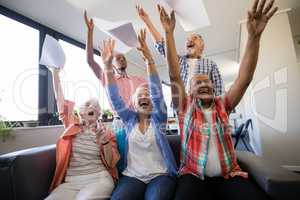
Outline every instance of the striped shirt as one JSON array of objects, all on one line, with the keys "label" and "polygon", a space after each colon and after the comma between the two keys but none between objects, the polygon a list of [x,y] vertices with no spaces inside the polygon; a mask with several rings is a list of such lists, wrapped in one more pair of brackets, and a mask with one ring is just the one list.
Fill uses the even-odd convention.
[{"label": "striped shirt", "polygon": [[[223,94],[224,92],[224,88],[223,81],[216,63],[213,61],[206,58],[199,58],[196,65],[190,71],[189,60],[193,58],[189,58],[186,56],[179,56],[180,71],[180,75],[184,83],[186,91],[189,91],[189,78],[196,74],[203,74],[208,75],[214,86],[214,92],[215,96],[219,96]],[[165,56],[165,49],[164,42],[156,42],[155,47],[160,54],[164,56]]]},{"label": "striped shirt", "polygon": [[77,134],[73,140],[72,146],[72,150],[69,165],[66,176],[74,176],[91,174],[101,172],[101,171],[106,170],[100,158],[99,146],[96,142],[96,136],[95,134],[88,131],[82,131],[81,133]]}]

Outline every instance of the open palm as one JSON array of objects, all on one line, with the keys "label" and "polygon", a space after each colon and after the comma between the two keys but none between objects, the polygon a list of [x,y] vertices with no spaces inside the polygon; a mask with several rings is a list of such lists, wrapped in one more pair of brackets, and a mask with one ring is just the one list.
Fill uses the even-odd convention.
[{"label": "open palm", "polygon": [[138,36],[139,47],[136,48],[142,53],[142,54],[144,58],[145,59],[149,60],[153,58],[152,57],[149,49],[146,42],[146,31],[147,30],[143,29],[141,30],[140,31],[140,32]]},{"label": "open palm", "polygon": [[94,29],[94,25],[93,20],[92,18],[89,19],[87,15],[87,11],[85,9],[84,14],[84,18],[86,25],[88,29],[89,30],[93,30]]},{"label": "open palm", "polygon": [[176,22],[175,16],[175,12],[173,10],[170,15],[170,17],[162,6],[158,5],[158,11],[160,16],[160,20],[163,27],[166,32],[173,32],[175,28]]},{"label": "open palm", "polygon": [[139,16],[143,21],[145,21],[149,20],[149,16],[148,15],[145,11],[140,5],[136,5],[136,9]]},{"label": "open palm", "polygon": [[248,11],[248,16],[247,27],[249,35],[255,37],[260,36],[264,30],[269,20],[274,14],[277,11],[278,7],[272,8],[274,4],[274,0],[269,1],[269,2],[266,6],[266,0],[261,0],[259,4],[259,0],[255,0],[251,11]]},{"label": "open palm", "polygon": [[104,47],[100,48],[102,60],[105,65],[112,65],[113,56],[113,52],[115,44],[115,41],[111,39],[107,39],[109,40],[104,40],[103,42],[103,46]]}]

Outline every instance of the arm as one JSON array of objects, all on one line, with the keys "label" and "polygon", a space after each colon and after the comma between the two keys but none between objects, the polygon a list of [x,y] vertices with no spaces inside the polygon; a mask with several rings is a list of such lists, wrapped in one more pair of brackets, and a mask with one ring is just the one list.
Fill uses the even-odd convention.
[{"label": "arm", "polygon": [[149,17],[149,16],[142,7],[137,5],[136,8],[138,14],[141,19],[145,24],[150,32],[155,42],[155,47],[160,54],[165,57],[165,51],[164,40],[162,36],[158,31],[154,25]]},{"label": "arm", "polygon": [[145,24],[150,32],[156,44],[158,42],[163,42],[163,38],[161,34],[158,31],[154,25],[149,17],[149,16],[142,7],[137,5],[136,8],[138,14],[141,19]]},{"label": "arm", "polygon": [[258,5],[259,0],[256,0],[251,11],[248,11],[248,22],[247,20],[248,38],[246,48],[240,67],[239,71],[238,76],[234,83],[226,95],[228,100],[230,104],[229,108],[227,110],[228,114],[239,103],[245,92],[252,80],[254,72],[256,68],[258,57],[260,41],[261,35],[265,28],[269,20],[274,14],[278,8],[276,7],[272,9],[274,0],[270,1],[266,7],[265,4],[266,1],[262,0],[259,6]]},{"label": "arm", "polygon": [[59,70],[57,69],[51,69],[52,74],[52,78],[54,93],[57,105],[58,111],[59,113],[63,113],[64,109],[64,103],[65,101],[63,92],[59,76]]},{"label": "arm", "polygon": [[103,82],[103,78],[102,75],[103,73],[101,68],[99,64],[95,62],[94,57],[93,40],[93,34],[94,26],[93,19],[88,19],[86,10],[84,13],[84,17],[86,25],[88,30],[87,37],[86,51],[87,61],[92,70],[98,79],[102,82]]},{"label": "arm", "polygon": [[108,97],[112,106],[114,107],[114,109],[118,114],[123,122],[125,123],[132,117],[133,111],[132,111],[126,106],[119,93],[114,76],[114,71],[112,63],[113,57],[113,51],[115,43],[116,42],[110,39],[106,41],[104,39],[103,44],[103,48],[101,52],[102,56],[101,56],[105,67],[104,70],[104,76],[106,84],[107,94],[108,92]]},{"label": "arm", "polygon": [[117,144],[115,136],[109,131],[106,131],[105,136],[105,138],[101,140],[102,145],[103,149],[104,158],[110,168],[114,168],[119,160],[120,159],[120,155],[117,146]]},{"label": "arm", "polygon": [[73,115],[74,102],[69,101],[65,100],[61,84],[59,76],[59,71],[58,69],[50,68],[49,69],[52,73],[52,78],[54,93],[57,104],[58,112],[59,112],[59,116],[63,123],[65,128],[69,126],[69,124],[75,121],[75,117]]},{"label": "arm", "polygon": [[159,6],[160,19],[163,27],[165,31],[166,44],[167,48],[167,61],[169,72],[169,73],[171,84],[172,100],[174,107],[178,112],[183,111],[184,107],[184,103],[183,103],[186,98],[185,87],[184,89],[184,84],[180,76],[180,68],[178,60],[177,54],[174,37],[174,31],[176,22],[175,17],[174,11],[172,11],[171,16],[172,17],[169,17],[164,9],[164,8]]},{"label": "arm", "polygon": [[155,113],[158,118],[162,121],[166,121],[167,119],[167,109],[163,96],[162,89],[159,76],[152,56],[146,42],[146,32],[145,30],[141,30],[139,36],[138,35],[139,46],[137,49],[140,51],[147,65],[147,73],[149,78],[149,82],[150,94],[153,105],[154,110],[156,111]]}]

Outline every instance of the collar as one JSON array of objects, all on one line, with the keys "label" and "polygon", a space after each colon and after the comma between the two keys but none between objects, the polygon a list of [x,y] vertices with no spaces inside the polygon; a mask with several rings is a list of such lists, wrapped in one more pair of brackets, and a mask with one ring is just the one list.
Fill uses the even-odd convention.
[{"label": "collar", "polygon": [[[191,59],[202,59],[202,56],[199,56],[195,58],[193,58]],[[192,57],[190,57],[187,55],[183,56],[187,59],[191,58]]]},{"label": "collar", "polygon": [[116,73],[115,76],[116,79],[126,78],[130,79],[130,75],[129,77],[126,73],[122,74]]}]

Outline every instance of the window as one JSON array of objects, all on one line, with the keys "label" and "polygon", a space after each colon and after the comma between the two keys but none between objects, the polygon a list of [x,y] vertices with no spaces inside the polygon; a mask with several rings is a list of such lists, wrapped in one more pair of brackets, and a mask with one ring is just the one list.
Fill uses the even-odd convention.
[{"label": "window", "polygon": [[168,115],[168,117],[175,117],[175,113],[174,109],[173,109],[171,104],[172,104],[171,88],[171,87],[165,84],[162,84],[162,88],[165,102],[166,102],[167,109]]},{"label": "window", "polygon": [[0,31],[1,35],[0,40],[1,47],[0,52],[1,57],[0,62],[1,71],[0,76],[0,115],[4,117],[6,120],[15,121],[37,120],[38,116],[38,77],[39,35],[39,31],[35,29],[11,19],[0,14]]},{"label": "window", "polygon": [[[86,59],[86,53],[84,49],[78,47],[66,42],[60,39],[59,42],[63,48],[66,55],[66,64],[61,74],[61,80],[63,87],[65,98],[66,99],[74,101],[77,106],[81,105],[83,103],[87,100],[91,98],[97,98],[99,101],[102,109],[109,109],[110,107],[105,91],[101,84],[88,65]],[[96,62],[100,63],[100,57],[95,55]]]}]

